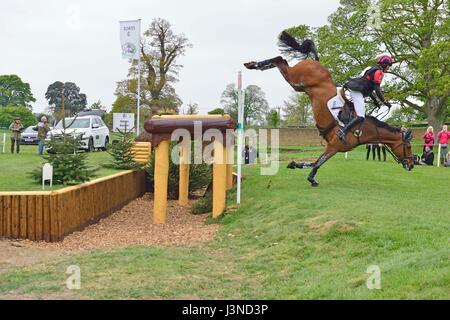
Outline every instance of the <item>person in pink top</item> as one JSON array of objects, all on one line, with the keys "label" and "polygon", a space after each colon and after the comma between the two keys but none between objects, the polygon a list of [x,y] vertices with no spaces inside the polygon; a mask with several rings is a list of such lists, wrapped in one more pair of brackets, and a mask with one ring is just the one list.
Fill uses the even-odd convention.
[{"label": "person in pink top", "polygon": [[425,133],[425,134],[421,135],[424,140],[423,152],[425,152],[425,148],[428,146],[432,150],[433,150],[434,138],[435,138],[432,125],[431,127],[430,125]]},{"label": "person in pink top", "polygon": [[448,146],[450,139],[450,133],[448,130],[447,125],[444,125],[442,130],[438,133],[438,140],[441,147],[440,152],[440,161],[443,166],[448,153]]}]

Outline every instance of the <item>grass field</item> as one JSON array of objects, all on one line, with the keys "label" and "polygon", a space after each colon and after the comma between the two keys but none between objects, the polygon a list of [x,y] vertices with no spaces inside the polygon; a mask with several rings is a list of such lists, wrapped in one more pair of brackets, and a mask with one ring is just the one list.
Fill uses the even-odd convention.
[{"label": "grass field", "polygon": [[[6,153],[2,154],[0,149],[0,191],[35,191],[42,190],[42,185],[35,182],[32,178],[28,176],[28,173],[38,167],[42,167],[43,159],[38,154],[38,147],[35,145],[21,145],[19,154],[10,154],[10,139],[8,134],[6,141]],[[88,155],[89,164],[94,168],[98,168],[96,177],[102,177],[119,172],[119,170],[109,169],[103,167],[100,165],[106,163],[112,158],[109,154],[105,152],[96,151]],[[46,190],[55,190],[64,187],[63,185],[55,185],[51,188],[47,183]],[[0,137],[4,136],[0,130]]]},{"label": "grass field", "polygon": [[[307,159],[320,154],[316,147],[309,151],[284,153],[278,174],[273,176],[261,176],[257,165],[246,166],[241,207],[229,211],[220,221],[221,228],[213,241],[197,245],[138,247],[94,251],[61,257],[54,261],[0,273],[0,297],[10,295],[42,298],[55,297],[114,299],[220,298],[265,299],[450,299],[450,221],[449,196],[450,168],[417,167],[409,173],[389,159],[388,163],[364,160],[364,149],[359,149],[350,153],[346,161],[341,153],[331,160],[318,172],[319,188],[311,188],[306,179],[309,170],[288,170],[285,161]],[[81,291],[69,291],[65,286],[67,266],[76,264],[81,268]],[[369,290],[366,285],[369,274],[365,272],[370,265],[380,266],[382,290]],[[231,205],[235,196],[233,191],[229,196]]]}]

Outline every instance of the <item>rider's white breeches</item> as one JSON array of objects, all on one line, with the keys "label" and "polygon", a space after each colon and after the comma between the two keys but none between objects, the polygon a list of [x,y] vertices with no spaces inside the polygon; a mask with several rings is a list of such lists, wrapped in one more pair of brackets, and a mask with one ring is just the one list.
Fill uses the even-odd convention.
[{"label": "rider's white breeches", "polygon": [[356,114],[360,117],[365,117],[365,106],[364,97],[362,93],[361,92],[349,90],[352,100],[354,104]]}]

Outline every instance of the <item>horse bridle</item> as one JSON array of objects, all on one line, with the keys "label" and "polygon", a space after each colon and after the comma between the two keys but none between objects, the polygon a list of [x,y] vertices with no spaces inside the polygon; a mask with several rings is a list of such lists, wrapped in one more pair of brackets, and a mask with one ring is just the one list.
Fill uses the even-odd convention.
[{"label": "horse bridle", "polygon": [[[409,141],[405,141],[405,133],[401,131],[402,137],[402,142],[393,148],[390,148],[387,144],[383,144],[388,152],[389,152],[395,161],[399,164],[405,164],[405,161],[410,160],[414,160],[413,155],[409,156],[406,156],[406,151],[407,146],[409,143]],[[399,146],[403,146],[403,152],[404,158],[401,159],[394,154],[394,152]],[[377,126],[376,129],[379,141],[381,140],[378,128]]]},{"label": "horse bridle", "polygon": [[[405,161],[410,160],[414,160],[413,155],[409,156],[406,156],[407,146],[409,143],[409,141],[405,141],[405,137],[403,131],[402,134],[402,142],[393,148],[390,148],[388,145],[384,144],[386,148],[391,155],[397,163],[402,164],[404,164]],[[401,146],[403,146],[403,153],[404,157],[401,159],[394,154],[394,151],[400,147]]]}]

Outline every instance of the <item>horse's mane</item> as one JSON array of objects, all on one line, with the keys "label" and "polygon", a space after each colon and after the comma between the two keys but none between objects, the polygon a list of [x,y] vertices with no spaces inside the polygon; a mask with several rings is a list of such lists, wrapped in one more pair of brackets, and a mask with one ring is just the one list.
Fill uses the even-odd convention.
[{"label": "horse's mane", "polygon": [[383,128],[388,130],[392,132],[400,132],[402,131],[398,128],[391,127],[391,126],[384,122],[372,116],[366,116],[366,120],[367,119],[371,120],[374,124],[376,126],[380,128]]}]

